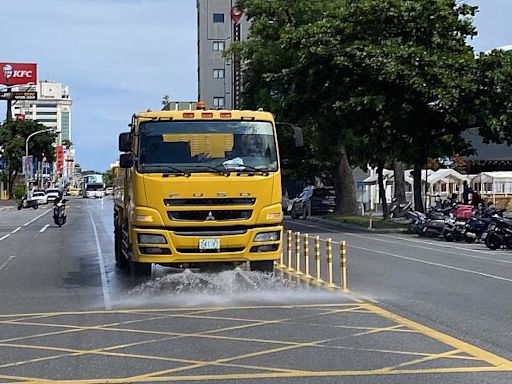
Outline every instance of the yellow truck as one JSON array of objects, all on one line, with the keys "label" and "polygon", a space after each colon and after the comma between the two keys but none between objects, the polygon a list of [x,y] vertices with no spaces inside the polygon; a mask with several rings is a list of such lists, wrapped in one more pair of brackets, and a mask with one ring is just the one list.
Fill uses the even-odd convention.
[{"label": "yellow truck", "polygon": [[120,164],[115,173],[114,215],[115,255],[117,265],[131,271],[132,276],[150,276],[153,264],[181,268],[232,266],[250,262],[251,271],[273,272],[274,261],[279,259],[282,248],[283,229],[282,224],[283,216],[281,204],[281,174],[274,118],[271,113],[258,111],[194,109],[196,110],[142,112],[133,116],[129,131],[119,135]]}]

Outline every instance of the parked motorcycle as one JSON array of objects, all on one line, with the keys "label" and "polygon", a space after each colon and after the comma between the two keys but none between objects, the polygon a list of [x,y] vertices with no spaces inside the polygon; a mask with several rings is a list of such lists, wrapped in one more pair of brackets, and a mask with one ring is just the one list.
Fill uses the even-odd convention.
[{"label": "parked motorcycle", "polygon": [[492,220],[490,219],[495,216],[503,217],[503,213],[507,210],[505,209],[498,210],[492,209],[488,209],[484,211],[476,214],[471,217],[466,224],[465,239],[466,242],[471,243],[481,239],[483,234],[487,231],[490,224]]},{"label": "parked motorcycle", "polygon": [[427,221],[423,230],[423,235],[427,237],[435,238],[436,237],[443,236],[445,228],[451,213],[454,209],[454,207],[447,207],[445,208],[437,208],[430,211],[427,215]]},{"label": "parked motorcycle", "polygon": [[27,209],[29,208],[38,209],[39,207],[38,201],[34,199],[28,199],[25,195],[17,207],[18,210]]},{"label": "parked motorcycle", "polygon": [[397,199],[394,198],[390,207],[389,208],[389,215],[390,219],[395,219],[405,217],[407,217],[407,213],[411,210],[412,203],[410,202],[403,204],[398,204]]},{"label": "parked motorcycle", "polygon": [[54,211],[53,215],[54,223],[60,227],[66,223],[66,202],[65,198],[60,200],[56,200],[54,206]]},{"label": "parked motorcycle", "polygon": [[500,217],[496,215],[491,218],[491,221],[486,231],[483,233],[481,238],[489,249],[494,250],[498,249],[503,247],[512,248],[512,220]]}]

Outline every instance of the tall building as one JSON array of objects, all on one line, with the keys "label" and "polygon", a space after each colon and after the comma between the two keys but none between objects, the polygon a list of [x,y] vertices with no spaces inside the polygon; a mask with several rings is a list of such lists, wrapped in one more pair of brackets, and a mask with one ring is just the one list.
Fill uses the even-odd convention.
[{"label": "tall building", "polygon": [[[19,86],[18,90],[37,90],[37,100],[16,101],[13,105],[12,110],[13,118],[17,118],[22,115],[26,120],[36,120],[40,123],[49,128],[55,128],[59,135],[56,141],[56,145],[67,144],[66,141],[72,142],[72,133],[71,114],[72,100],[70,96],[69,87],[54,81],[40,81],[34,86]],[[64,146],[63,151],[63,162],[62,167],[59,172],[54,173],[55,178],[62,176],[60,180],[63,186],[73,178],[75,159],[75,151],[74,146]]]},{"label": "tall building", "polygon": [[56,144],[62,144],[64,140],[72,141],[71,109],[72,101],[69,91],[69,87],[58,82],[50,81],[39,81],[35,87],[37,91],[38,99],[34,101],[17,101],[12,107],[13,119],[18,115],[22,115],[28,120],[36,120],[49,128],[56,128],[60,133]]},{"label": "tall building", "polygon": [[198,100],[206,102],[209,108],[218,109],[237,109],[239,105],[239,96],[241,88],[241,72],[240,63],[224,57],[224,52],[233,41],[241,41],[247,37],[249,30],[249,25],[246,16],[233,9],[236,0],[197,0],[198,28]]}]

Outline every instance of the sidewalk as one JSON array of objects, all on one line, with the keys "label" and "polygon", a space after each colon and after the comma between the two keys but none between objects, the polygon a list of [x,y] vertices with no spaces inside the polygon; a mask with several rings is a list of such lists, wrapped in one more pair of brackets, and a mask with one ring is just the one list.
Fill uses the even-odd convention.
[{"label": "sidewalk", "polygon": [[0,211],[15,208],[17,205],[17,201],[14,199],[10,200],[0,200]]},{"label": "sidewalk", "polygon": [[341,229],[356,231],[362,232],[383,233],[405,233],[408,231],[407,228],[400,228],[380,229],[370,228],[348,223],[344,223],[337,221],[333,219],[322,218],[310,216],[307,220],[324,224],[332,225]]}]

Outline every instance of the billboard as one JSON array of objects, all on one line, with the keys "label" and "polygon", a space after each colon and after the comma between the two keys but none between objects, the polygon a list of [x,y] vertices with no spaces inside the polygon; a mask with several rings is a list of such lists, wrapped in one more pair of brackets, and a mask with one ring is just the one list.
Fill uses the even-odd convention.
[{"label": "billboard", "polygon": [[37,84],[37,64],[33,63],[8,63],[4,62],[0,64],[0,84],[9,86],[16,85],[20,85],[30,83]]},{"label": "billboard", "polygon": [[33,91],[0,91],[0,100],[37,100],[37,92]]},{"label": "billboard", "polygon": [[61,145],[57,145],[56,150],[56,166],[58,171],[61,171],[63,168],[64,163],[64,159],[63,146]]}]

